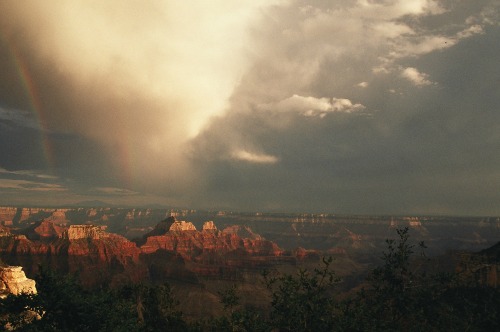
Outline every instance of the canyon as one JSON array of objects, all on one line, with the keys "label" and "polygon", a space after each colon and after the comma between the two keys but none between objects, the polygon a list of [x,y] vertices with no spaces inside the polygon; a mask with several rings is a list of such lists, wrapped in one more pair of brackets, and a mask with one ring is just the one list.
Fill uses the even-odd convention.
[{"label": "canyon", "polygon": [[427,246],[426,255],[436,258],[438,268],[445,271],[459,270],[489,285],[499,285],[498,257],[493,254],[479,254],[487,248],[493,247],[500,240],[500,218],[495,217],[363,216],[342,216],[323,214],[299,214],[241,213],[225,211],[200,211],[184,209],[70,208],[44,208],[0,207],[0,259],[8,265],[21,267],[29,278],[34,278],[42,266],[67,274],[76,274],[87,288],[107,286],[114,287],[138,282],[156,283],[169,282],[181,300],[181,309],[194,317],[220,313],[222,309],[217,294],[232,284],[238,284],[242,296],[248,305],[259,306],[259,298],[265,297],[265,289],[260,281],[262,270],[275,270],[291,274],[299,268],[313,269],[319,265],[323,256],[334,257],[333,269],[342,278],[341,289],[346,292],[358,286],[373,267],[380,263],[381,253],[386,247],[385,239],[396,237],[395,228],[409,227],[412,243],[424,241]]},{"label": "canyon", "polygon": [[249,268],[260,269],[277,262],[295,259],[291,256],[285,256],[284,251],[275,244],[252,232],[248,227],[234,226],[219,230],[212,221],[207,221],[199,232],[191,222],[178,221],[172,216],[157,224],[152,231],[134,242],[120,235],[106,231],[106,226],[89,224],[71,225],[64,223],[57,224],[51,219],[31,222],[27,228],[11,229],[7,226],[2,226],[0,240],[0,258],[8,264],[22,266],[30,276],[36,274],[41,265],[65,273],[78,274],[84,284],[90,287],[106,284],[114,286],[131,282],[150,281],[161,282],[169,279],[186,280],[197,283],[199,278],[237,278],[241,271]]}]

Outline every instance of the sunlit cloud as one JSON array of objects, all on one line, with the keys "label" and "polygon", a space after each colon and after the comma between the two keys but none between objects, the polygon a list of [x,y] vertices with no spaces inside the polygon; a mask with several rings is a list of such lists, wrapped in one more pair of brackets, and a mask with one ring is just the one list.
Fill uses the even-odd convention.
[{"label": "sunlit cloud", "polygon": [[104,194],[115,196],[122,196],[137,195],[140,193],[126,189],[121,188],[107,187],[99,187],[95,189],[97,191]]},{"label": "sunlit cloud", "polygon": [[419,72],[416,68],[411,67],[407,67],[409,68],[406,68],[402,71],[401,76],[405,78],[415,85],[418,86],[432,85],[433,83],[428,79],[429,75],[424,73]]},{"label": "sunlit cloud", "polygon": [[416,68],[410,67],[403,69],[402,73],[401,71],[401,76],[405,78],[417,86],[428,85],[434,84],[428,79],[430,75],[423,73],[419,72]]},{"label": "sunlit cloud", "polygon": [[359,0],[358,3],[360,6],[361,10],[369,11],[375,17],[382,15],[386,17],[395,18],[404,15],[434,15],[446,12],[446,9],[440,5],[439,1],[433,0],[407,0],[385,1],[381,1]]},{"label": "sunlit cloud", "polygon": [[37,182],[24,180],[10,179],[0,179],[0,189],[10,189],[23,191],[42,192],[57,192],[66,191],[68,189],[58,184],[53,184]]},{"label": "sunlit cloud", "polygon": [[461,31],[457,34],[457,36],[459,39],[468,38],[474,35],[480,34],[484,33],[483,27],[480,25],[474,24],[476,25],[471,25],[471,26]]},{"label": "sunlit cloud", "polygon": [[232,155],[232,158],[238,160],[247,162],[251,163],[262,164],[274,164],[278,162],[280,160],[275,156],[265,154],[249,152],[245,150],[237,150],[239,151],[235,151]]},{"label": "sunlit cloud", "polygon": [[6,174],[23,176],[32,177],[49,180],[55,180],[59,179],[59,177],[52,175],[41,173],[40,171],[36,170],[21,170],[11,171],[7,170],[4,168],[0,167],[0,174]]},{"label": "sunlit cloud", "polygon": [[295,94],[293,96],[275,103],[261,105],[260,109],[269,111],[284,112],[296,112],[305,116],[315,116],[324,117],[327,113],[334,112],[344,112],[348,113],[366,108],[362,104],[356,103],[353,104],[349,99],[341,98],[318,98],[310,96],[306,97]]}]

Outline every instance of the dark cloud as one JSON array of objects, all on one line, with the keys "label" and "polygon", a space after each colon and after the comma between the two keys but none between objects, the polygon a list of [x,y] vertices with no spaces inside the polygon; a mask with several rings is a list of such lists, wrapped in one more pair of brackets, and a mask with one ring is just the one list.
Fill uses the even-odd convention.
[{"label": "dark cloud", "polygon": [[[460,7],[458,13],[444,11],[440,14],[424,16],[421,22],[412,22],[412,29],[420,28],[420,46],[405,43],[404,36],[397,48],[401,54],[391,60],[386,73],[374,74],[373,69],[380,65],[380,56],[388,51],[368,44],[353,48],[340,41],[340,56],[333,53],[307,59],[302,65],[303,55],[287,51],[302,46],[301,51],[318,56],[318,50],[311,51],[311,44],[326,48],[328,41],[307,40],[301,39],[274,43],[267,41],[270,53],[275,52],[276,60],[258,62],[235,93],[232,110],[225,118],[214,121],[213,127],[199,138],[198,153],[224,156],[223,149],[249,148],[276,157],[280,162],[266,165],[242,163],[227,156],[217,160],[206,156],[204,169],[211,195],[211,204],[243,207],[251,210],[260,209],[306,211],[323,211],[343,213],[401,213],[498,214],[496,206],[500,193],[494,189],[500,163],[499,151],[498,70],[495,58],[499,50],[493,40],[499,36],[498,26],[486,23],[479,34],[459,40],[455,39],[457,33],[467,28],[466,18],[483,16],[488,3],[472,8]],[[329,114],[322,118],[306,118],[297,114],[278,112],[269,108],[267,113],[261,111],[260,104],[283,100],[297,93],[317,98],[343,97],[366,106],[365,111],[346,114]],[[292,23],[286,18],[272,25],[271,29],[282,23],[275,33],[283,32],[284,27],[294,27],[288,33],[304,33],[305,18]],[[447,35],[454,45],[442,47],[431,42],[433,35]],[[306,75],[293,71],[295,65],[313,70]],[[391,40],[375,35],[389,50],[394,44]],[[199,204],[208,201],[200,197]],[[308,68],[308,61],[316,65]],[[449,11],[454,6],[443,6]],[[285,64],[276,64],[285,58]],[[355,39],[360,36],[344,36]]]}]

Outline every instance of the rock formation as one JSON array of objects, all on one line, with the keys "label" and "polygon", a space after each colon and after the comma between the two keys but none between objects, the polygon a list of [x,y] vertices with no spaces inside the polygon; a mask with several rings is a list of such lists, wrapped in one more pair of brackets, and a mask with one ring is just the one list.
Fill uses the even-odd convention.
[{"label": "rock formation", "polygon": [[[139,260],[140,251],[136,244],[119,235],[108,233],[100,226],[86,225],[72,225],[61,233],[59,237],[29,239],[22,234],[18,235],[6,234],[0,244],[0,255],[3,260],[12,265],[22,265],[29,274],[36,274],[40,265],[44,265],[64,273],[78,273],[85,285],[96,285],[102,283],[113,283],[117,280],[139,281],[148,273]],[[45,229],[56,229],[57,225],[50,225],[50,221],[43,223]],[[27,231],[31,234],[36,227]]]},{"label": "rock formation", "polygon": [[277,263],[294,260],[291,256],[284,257],[284,251],[273,242],[264,239],[259,235],[252,232],[248,227],[232,226],[219,232],[212,221],[205,222],[201,231],[197,231],[192,223],[175,221],[168,232],[162,235],[148,236],[145,243],[141,245],[142,259],[148,262],[148,266],[155,271],[155,275],[167,275],[175,279],[190,280],[200,277],[214,279],[241,280],[244,271],[252,270],[254,274]]},{"label": "rock formation", "polygon": [[69,221],[66,216],[66,212],[68,212],[68,209],[56,209],[56,210],[52,212],[52,214],[48,217],[45,219],[47,220],[54,223],[55,224],[61,225],[65,225],[69,223]]},{"label": "rock formation", "polygon": [[240,225],[235,225],[227,227],[222,231],[222,232],[226,234],[234,234],[242,238],[258,239],[262,239],[260,235],[254,233],[249,227]]},{"label": "rock formation", "polygon": [[23,223],[32,220],[41,219],[49,217],[56,210],[54,209],[32,208],[22,208],[20,212],[20,216],[18,221],[16,222]]},{"label": "rock formation", "polygon": [[44,265],[64,273],[78,273],[83,283],[88,286],[92,286],[104,283],[110,284],[151,279],[159,282],[167,278],[196,281],[198,277],[223,278],[237,278],[241,275],[238,271],[250,268],[263,268],[282,258],[284,252],[274,243],[263,238],[246,226],[232,226],[219,231],[212,221],[206,222],[200,232],[191,222],[176,221],[174,217],[169,217],[157,225],[139,245],[119,235],[107,232],[103,226],[89,225],[71,225],[67,227],[59,226],[47,220],[36,222],[24,230],[24,234],[13,234],[6,231],[0,242],[0,257],[11,265],[22,265],[29,274],[36,274],[39,265]]},{"label": "rock formation", "polygon": [[202,230],[205,231],[215,232],[217,231],[217,227],[215,225],[213,221],[206,221],[203,225]]},{"label": "rock formation", "polygon": [[193,224],[189,222],[180,222],[176,221],[171,226],[169,232],[159,236],[151,236],[147,237],[146,243],[141,246],[142,253],[148,254],[160,249],[178,253],[188,260],[195,260],[200,256],[206,255],[211,252],[216,256],[221,256],[232,252],[239,251],[241,255],[281,256],[283,252],[275,243],[265,240],[261,236],[254,233],[247,227],[243,226],[231,226],[218,233],[216,226],[211,222],[205,223],[201,232],[197,231]]},{"label": "rock formation", "polygon": [[0,268],[0,298],[4,298],[9,294],[18,295],[24,293],[28,293],[35,294],[37,293],[35,281],[27,278],[21,266],[4,266]]},{"label": "rock formation", "polygon": [[0,222],[1,224],[9,226],[13,224],[14,219],[17,213],[17,208],[13,207],[0,207]]},{"label": "rock formation", "polygon": [[108,236],[105,232],[102,226],[86,225],[71,225],[68,229],[61,234],[61,237],[69,240],[88,239],[92,239],[97,240]]},{"label": "rock formation", "polygon": [[[226,279],[236,280],[249,271],[254,273],[278,264],[302,262],[306,260],[317,260],[318,256],[315,252],[303,249],[296,252],[285,251],[274,242],[270,241],[255,233],[248,226],[234,225],[219,230],[213,221],[206,221],[199,232],[192,222],[174,220],[176,217],[170,216],[159,223],[139,241],[132,242],[121,236],[107,231],[105,226],[88,224],[61,226],[46,220],[34,222],[28,227],[13,234],[6,229],[0,242],[0,257],[10,265],[22,265],[28,275],[35,275],[41,264],[64,273],[77,273],[85,285],[92,286],[105,283],[113,285],[130,281],[151,280],[159,283],[166,278],[196,282],[197,278]],[[115,210],[96,209],[91,215],[99,219],[105,216],[113,219],[113,213],[126,213]],[[349,232],[349,244],[361,240],[354,234]],[[89,219],[87,210],[75,211]],[[135,215],[148,215],[148,211],[136,211]]]},{"label": "rock formation", "polygon": [[141,245],[145,243],[148,237],[154,236],[158,236],[166,234],[170,229],[170,228],[175,221],[175,217],[171,216],[161,221],[157,224],[155,226],[151,231],[143,235],[141,240],[137,240],[138,244]]},{"label": "rock formation", "polygon": [[196,231],[196,227],[190,222],[182,221],[176,221],[170,226],[169,231],[173,232],[178,231]]},{"label": "rock formation", "polygon": [[1,226],[0,224],[0,237],[11,236],[12,236],[12,235],[9,228],[4,226]]},{"label": "rock formation", "polygon": [[19,234],[11,234],[7,228],[0,242],[0,257],[11,265],[22,265],[29,274],[36,274],[38,266],[42,264],[64,273],[78,273],[84,284],[90,286],[104,283],[113,284],[130,281],[136,281],[152,278],[156,281],[161,281],[165,277],[183,280],[196,280],[197,276],[208,276],[216,278],[238,275],[237,270],[249,267],[263,267],[283,256],[284,251],[273,242],[266,240],[246,226],[232,226],[219,231],[212,221],[205,222],[201,231],[197,231],[192,222],[176,221],[174,217],[169,217],[158,224],[139,245],[119,235],[107,232],[103,226],[89,225],[73,225],[63,227],[46,220],[35,222]]},{"label": "rock formation", "polygon": [[54,240],[63,236],[63,234],[66,230],[66,228],[58,225],[54,223],[47,220],[42,220],[32,224],[28,228],[24,230],[23,234],[24,233],[28,239],[32,240],[36,240],[49,241]]}]

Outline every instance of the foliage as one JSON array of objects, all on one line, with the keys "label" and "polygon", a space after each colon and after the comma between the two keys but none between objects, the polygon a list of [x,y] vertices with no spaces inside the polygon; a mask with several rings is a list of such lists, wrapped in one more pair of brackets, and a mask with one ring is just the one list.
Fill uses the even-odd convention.
[{"label": "foliage", "polygon": [[[460,285],[455,275],[439,274],[429,274],[420,270],[413,257],[415,245],[410,244],[408,228],[397,229],[399,240],[387,240],[387,250],[383,254],[383,264],[373,270],[368,287],[343,303],[342,308],[343,313],[338,326],[340,330],[361,331],[473,331],[498,330],[499,325],[498,320],[500,308],[499,290],[489,288],[464,286]],[[424,250],[425,245],[420,242],[419,247]]]},{"label": "foliage", "polygon": [[193,331],[234,332],[254,331],[257,332],[262,331],[262,332],[270,330],[267,320],[263,315],[262,311],[252,307],[243,307],[240,303],[240,296],[238,295],[236,285],[233,285],[228,288],[218,292],[220,298],[220,302],[223,306],[224,312],[223,316],[206,320],[201,320],[190,326]]},{"label": "foliage", "polygon": [[[17,296],[10,294],[5,299],[0,300],[0,326],[4,327],[8,326],[12,329],[19,329],[29,325],[37,316],[38,308],[35,308],[36,298],[37,295],[31,294],[21,294]],[[34,304],[30,306],[26,304]]]},{"label": "foliage", "polygon": [[339,280],[330,268],[332,261],[332,257],[327,258],[323,258],[323,267],[320,269],[314,269],[312,273],[301,268],[296,275],[284,274],[272,275],[268,273],[264,273],[264,280],[268,288],[272,293],[272,297],[270,319],[271,325],[281,331],[327,331],[332,329],[334,324],[334,315],[336,303],[331,292],[332,288]]},{"label": "foliage", "polygon": [[[91,292],[84,290],[74,276],[56,274],[50,270],[41,267],[39,274],[36,279],[38,295],[24,295],[18,298],[19,304],[37,313],[39,319],[33,320],[31,324],[23,326],[23,330],[30,331],[126,331],[134,322],[134,317],[130,315],[130,306],[124,304],[125,299],[117,297],[115,293],[108,290],[100,290]],[[11,312],[15,312],[11,303],[4,303]],[[20,320],[24,314],[19,314]]]},{"label": "foliage", "polygon": [[142,331],[175,330],[173,331],[185,330],[187,326],[182,317],[182,312],[177,310],[178,302],[173,295],[169,284],[166,283],[156,287],[141,285],[135,288],[134,296],[136,300],[139,323]]},{"label": "foliage", "polygon": [[[177,302],[173,297],[169,285],[153,286],[135,285],[116,290],[103,289],[91,291],[84,290],[74,277],[66,275],[60,275],[41,267],[37,280],[38,295],[10,296],[0,302],[0,315],[14,327],[22,327],[23,331],[157,331],[167,327],[176,330],[185,329],[186,325],[182,318],[182,313],[176,310]],[[24,317],[26,313],[26,308],[38,314],[39,318],[27,325]]]},{"label": "foliage", "polygon": [[228,289],[221,291],[218,292],[218,293],[220,297],[220,301],[223,305],[224,310],[230,312],[230,314],[233,314],[235,310],[240,303],[240,299],[236,292],[236,285],[233,285]]}]

